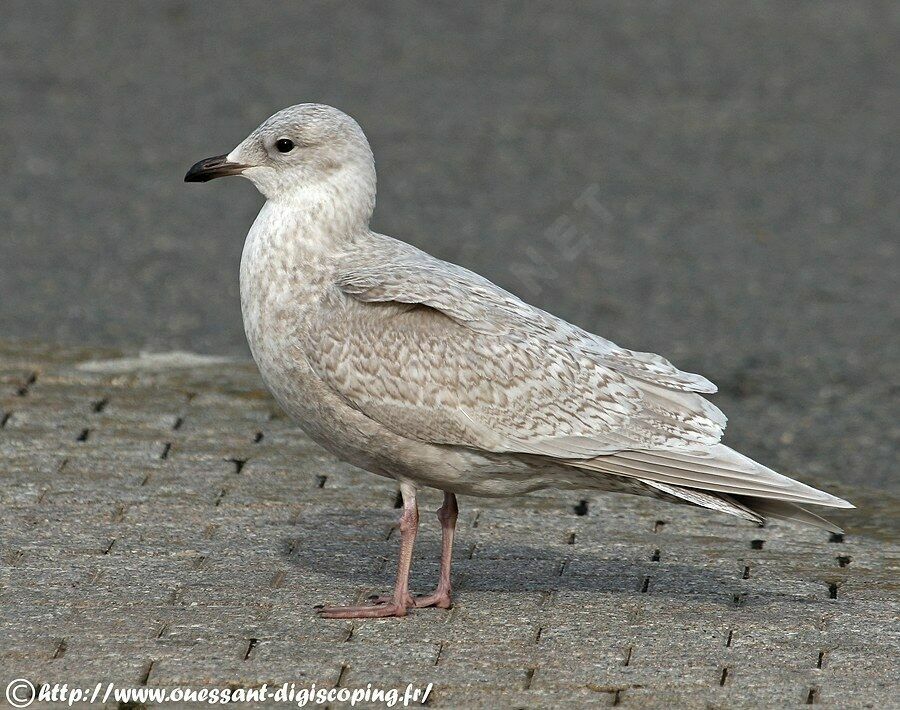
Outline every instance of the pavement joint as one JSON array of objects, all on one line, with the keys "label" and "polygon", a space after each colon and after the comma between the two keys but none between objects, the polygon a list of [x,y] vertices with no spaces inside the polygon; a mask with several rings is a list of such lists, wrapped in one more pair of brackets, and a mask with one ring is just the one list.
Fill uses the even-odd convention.
[{"label": "pavement joint", "polygon": [[[0,594],[0,669],[4,678],[27,677],[36,683],[113,681],[124,685],[257,687],[264,682],[354,687],[435,683],[428,707],[671,707],[776,707],[810,704],[845,708],[890,707],[897,702],[890,682],[900,633],[897,576],[900,545],[881,539],[773,524],[760,529],[726,517],[634,497],[551,492],[510,500],[463,499],[454,577],[455,605],[450,611],[414,610],[404,619],[349,622],[318,619],[316,604],[358,602],[390,588],[395,556],[396,485],[330,458],[274,410],[251,364],[141,369],[80,367],[93,353],[0,343],[1,427],[0,434]],[[415,590],[433,587],[441,532],[430,514],[441,495],[426,491],[412,580]]]}]

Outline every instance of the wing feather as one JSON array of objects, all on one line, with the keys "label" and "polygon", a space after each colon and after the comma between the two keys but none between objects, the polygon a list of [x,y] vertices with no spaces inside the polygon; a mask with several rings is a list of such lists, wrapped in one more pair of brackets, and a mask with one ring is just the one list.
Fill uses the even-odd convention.
[{"label": "wing feather", "polygon": [[751,513],[730,500],[726,504],[745,517],[764,513],[754,502],[766,497],[783,502],[765,509],[773,515],[810,518],[795,502],[852,508],[847,502],[779,474],[718,443],[727,424],[723,413],[699,394],[715,391],[715,386],[700,375],[682,372],[659,355],[629,351],[527,304],[473,272],[436,259],[404,243],[370,234],[366,243],[345,253],[337,268],[336,289],[322,305],[321,328],[307,334],[306,353],[312,367],[348,403],[397,433],[426,442],[467,446],[487,451],[541,456],[584,470],[639,479],[658,490],[680,490],[682,500],[697,499],[721,507],[721,494],[746,497]]},{"label": "wing feather", "polygon": [[[717,387],[703,376],[678,370],[666,359],[656,354],[628,350],[526,303],[483,277],[460,266],[439,260],[409,245],[382,235],[372,235],[376,243],[369,250],[349,251],[345,256],[338,282],[341,289],[362,301],[379,302],[421,303],[441,311],[454,320],[485,333],[524,333],[556,342],[591,358],[620,373],[648,383],[686,392],[715,393]],[[376,264],[371,261],[372,248],[381,256]]]},{"label": "wing feather", "polygon": [[[435,310],[469,332],[452,331],[453,343],[446,336],[437,349],[446,355],[443,368],[472,367],[480,384],[503,392],[517,412],[505,419],[484,406],[459,406],[474,430],[483,430],[482,438],[502,441],[495,450],[532,453],[567,458],[591,456],[627,448],[664,448],[696,450],[718,443],[727,423],[723,413],[697,393],[715,391],[714,385],[701,376],[681,372],[657,354],[631,352],[527,304],[473,272],[439,260],[404,243],[374,234],[375,243],[345,255],[336,281],[342,292],[363,303],[420,305]],[[528,356],[526,362],[514,362],[527,376],[513,386],[495,379],[485,385],[487,364],[478,360],[509,356],[509,347]],[[401,350],[414,362],[423,358],[412,351],[425,344],[412,342],[423,334],[412,332]],[[426,378],[446,377],[447,373],[427,374]],[[470,349],[461,352],[455,345]]]}]

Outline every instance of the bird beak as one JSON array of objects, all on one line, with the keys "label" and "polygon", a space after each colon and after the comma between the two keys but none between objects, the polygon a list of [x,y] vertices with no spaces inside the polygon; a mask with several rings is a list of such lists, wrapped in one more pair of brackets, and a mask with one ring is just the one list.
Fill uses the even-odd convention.
[{"label": "bird beak", "polygon": [[221,155],[204,159],[196,163],[189,169],[184,178],[184,182],[205,182],[219,177],[239,175],[249,166],[242,164],[228,161],[227,155]]}]

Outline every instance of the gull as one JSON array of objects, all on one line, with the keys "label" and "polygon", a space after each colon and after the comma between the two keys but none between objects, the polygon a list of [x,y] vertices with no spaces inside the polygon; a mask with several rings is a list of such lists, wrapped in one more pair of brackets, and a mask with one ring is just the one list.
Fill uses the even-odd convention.
[{"label": "gull", "polygon": [[[393,593],[362,606],[325,606],[318,610],[325,618],[404,617],[412,607],[451,607],[451,552],[458,513],[457,494],[487,497],[516,496],[547,487],[638,494],[727,513],[761,525],[769,518],[785,519],[838,532],[838,528],[801,506],[808,504],[852,509],[851,503],[780,474],[720,443],[727,418],[703,396],[717,390],[704,376],[680,371],[660,355],[628,350],[523,301],[474,272],[440,260],[408,244],[369,230],[377,193],[373,153],[360,126],[342,111],[320,104],[298,104],[273,114],[229,153],[199,161],[186,173],[185,182],[202,182],[229,175],[246,176],[266,199],[245,240],[240,267],[241,310],[248,343],[264,382],[280,406],[321,446],[359,468],[397,480],[403,501],[398,568]],[[437,488],[445,494],[438,515],[443,534],[438,586],[431,595],[413,597],[409,589],[409,573],[418,525],[417,488]]]}]

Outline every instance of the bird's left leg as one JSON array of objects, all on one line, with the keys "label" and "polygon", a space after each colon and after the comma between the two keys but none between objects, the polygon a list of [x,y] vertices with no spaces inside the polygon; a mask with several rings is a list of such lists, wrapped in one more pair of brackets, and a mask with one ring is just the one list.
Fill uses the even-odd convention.
[{"label": "bird's left leg", "polygon": [[426,596],[414,597],[415,607],[428,607],[432,606],[448,610],[452,606],[451,595],[451,569],[453,541],[458,514],[458,506],[455,494],[445,491],[443,503],[437,514],[442,527],[442,548],[438,586],[432,594]]},{"label": "bird's left leg", "polygon": [[396,580],[392,597],[384,603],[362,606],[327,606],[318,610],[320,615],[326,618],[362,618],[400,616],[405,616],[411,603],[411,597],[409,591],[409,577],[414,544],[418,527],[418,513],[415,487],[408,483],[401,483],[400,488],[404,509],[399,525],[401,538]]}]

